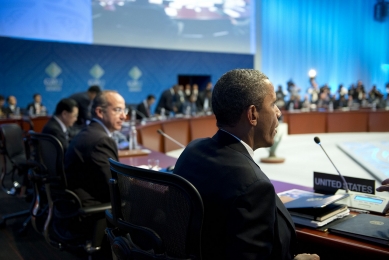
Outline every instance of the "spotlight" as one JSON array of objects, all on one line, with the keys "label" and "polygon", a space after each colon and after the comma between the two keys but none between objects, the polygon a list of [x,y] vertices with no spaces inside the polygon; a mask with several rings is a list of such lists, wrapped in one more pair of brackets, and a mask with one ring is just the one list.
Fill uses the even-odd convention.
[{"label": "spotlight", "polygon": [[308,76],[311,78],[315,78],[317,74],[316,70],[312,69],[311,68],[308,72]]}]

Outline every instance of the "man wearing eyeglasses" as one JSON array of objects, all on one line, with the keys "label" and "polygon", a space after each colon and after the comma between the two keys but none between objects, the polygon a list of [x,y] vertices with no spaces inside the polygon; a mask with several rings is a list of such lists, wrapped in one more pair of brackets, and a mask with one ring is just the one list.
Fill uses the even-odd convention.
[{"label": "man wearing eyeglasses", "polygon": [[80,198],[83,206],[90,206],[111,201],[110,200],[108,181],[111,177],[111,174],[108,159],[111,158],[118,160],[118,154],[116,142],[111,138],[114,131],[120,130],[128,112],[125,106],[125,101],[123,97],[115,91],[104,91],[97,95],[92,104],[92,121],[87,127],[83,128],[79,134],[74,137],[65,155],[65,171],[67,175],[69,188],[77,194]]}]

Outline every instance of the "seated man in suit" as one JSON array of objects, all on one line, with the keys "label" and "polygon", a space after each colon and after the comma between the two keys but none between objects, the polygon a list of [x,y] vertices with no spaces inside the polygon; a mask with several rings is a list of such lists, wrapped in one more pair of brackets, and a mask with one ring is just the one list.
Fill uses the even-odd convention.
[{"label": "seated man in suit", "polygon": [[[261,147],[269,147],[273,145],[279,118],[282,114],[275,104],[276,97],[273,85],[265,75],[259,71],[246,69],[231,70],[223,75],[215,85],[212,97],[212,105],[219,130],[212,138],[197,139],[189,144],[183,152],[176,163],[174,173],[183,177],[193,184],[197,189],[202,197],[204,208],[204,218],[201,238],[202,254],[202,259],[206,260],[211,259],[292,259],[294,255],[294,248],[296,240],[295,227],[290,215],[277,195],[272,184],[253,159],[254,151]],[[317,255],[301,254],[295,259],[320,259]]]},{"label": "seated man in suit", "polygon": [[147,97],[142,103],[138,104],[136,108],[138,112],[137,113],[137,119],[149,118],[152,117],[151,111],[150,109],[153,104],[154,104],[155,100],[155,96],[151,94],[147,96]]},{"label": "seated man in suit", "polygon": [[11,95],[7,97],[7,102],[8,106],[4,108],[4,113],[5,113],[7,117],[20,116],[20,109],[21,108],[17,107],[17,102],[16,97]]},{"label": "seated man in suit", "polygon": [[5,105],[4,107],[5,102],[5,99],[3,95],[0,95],[0,118],[2,118],[6,117],[5,110]]},{"label": "seated man in suit", "polygon": [[205,89],[201,92],[199,94],[197,101],[199,109],[204,112],[211,112],[212,110],[212,102],[211,104],[212,96],[212,88],[213,86],[211,82],[208,82]]},{"label": "seated man in suit", "polygon": [[83,206],[91,206],[110,201],[110,196],[108,182],[111,177],[110,165],[108,159],[118,160],[118,151],[117,146],[112,137],[112,133],[117,130],[121,130],[122,124],[126,118],[128,110],[125,106],[124,98],[115,91],[103,91],[97,95],[93,102],[92,109],[92,120],[90,124],[82,129],[72,140],[66,153],[64,162],[65,170],[68,180],[69,188],[75,192],[80,198]]},{"label": "seated man in suit", "polygon": [[33,116],[42,115],[46,115],[46,108],[42,103],[42,98],[40,94],[37,93],[33,95],[33,102],[28,104],[27,109],[27,111],[28,115]]},{"label": "seated man in suit", "polygon": [[72,99],[66,98],[59,101],[56,107],[54,115],[50,119],[43,128],[42,133],[47,134],[53,135],[60,141],[65,153],[68,147],[70,139],[69,132],[68,128],[72,126],[77,119],[78,114],[78,110],[77,103]]}]

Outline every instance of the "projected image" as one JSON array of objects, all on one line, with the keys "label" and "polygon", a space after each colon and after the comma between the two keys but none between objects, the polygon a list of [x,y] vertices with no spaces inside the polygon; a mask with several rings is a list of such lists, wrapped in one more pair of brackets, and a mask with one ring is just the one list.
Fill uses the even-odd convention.
[{"label": "projected image", "polygon": [[94,43],[101,44],[150,48],[175,49],[243,53],[250,53],[251,8],[249,0],[172,0],[168,1],[158,0],[92,0],[92,9]]},{"label": "projected image", "polygon": [[88,1],[73,0],[63,1],[41,0],[32,1],[18,0],[0,0],[0,36],[17,37],[21,38],[58,41],[85,43],[92,43],[92,30],[90,4]]}]

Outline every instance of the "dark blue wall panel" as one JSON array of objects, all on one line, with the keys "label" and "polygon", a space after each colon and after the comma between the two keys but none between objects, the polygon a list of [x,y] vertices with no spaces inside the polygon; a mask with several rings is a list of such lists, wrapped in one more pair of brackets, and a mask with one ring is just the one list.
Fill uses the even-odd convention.
[{"label": "dark blue wall panel", "polygon": [[58,100],[77,92],[84,91],[93,83],[97,83],[105,89],[114,89],[124,96],[127,103],[137,103],[142,101],[147,95],[152,93],[158,97],[164,89],[168,88],[177,83],[178,75],[210,75],[213,83],[226,71],[236,68],[253,68],[253,55],[215,53],[176,51],[91,45],[23,40],[11,38],[0,37],[0,94],[5,96],[15,95],[18,101],[18,105],[23,108],[31,101],[33,93],[40,93],[47,108],[52,113]]}]

